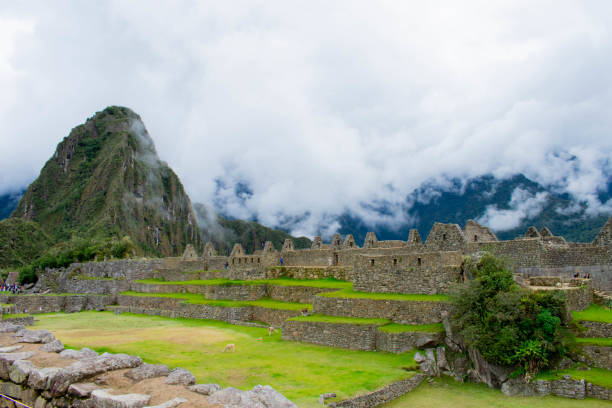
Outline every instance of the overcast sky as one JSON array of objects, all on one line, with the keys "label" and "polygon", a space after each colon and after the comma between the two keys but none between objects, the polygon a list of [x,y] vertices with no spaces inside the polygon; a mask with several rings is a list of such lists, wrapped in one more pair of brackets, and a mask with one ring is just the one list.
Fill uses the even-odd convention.
[{"label": "overcast sky", "polygon": [[[520,172],[537,181],[565,190],[588,202],[592,211],[611,210],[596,200],[597,188],[604,188],[612,167],[612,32],[612,1],[356,1],[116,1],[48,1],[0,2],[0,193],[28,185],[36,176],[61,139],[93,113],[109,105],[126,105],[141,115],[161,157],[178,173],[193,201],[214,204],[235,217],[254,217],[271,226],[299,217],[294,233],[312,234],[345,210],[372,222],[400,219],[399,210],[385,219],[362,204],[385,203],[390,208],[400,208],[408,194],[425,181],[492,173],[500,177]],[[543,197],[526,197],[517,192],[512,204],[531,212],[534,206],[520,204]],[[248,185],[252,194],[235,194],[237,184]],[[491,212],[491,226],[497,213]]]}]

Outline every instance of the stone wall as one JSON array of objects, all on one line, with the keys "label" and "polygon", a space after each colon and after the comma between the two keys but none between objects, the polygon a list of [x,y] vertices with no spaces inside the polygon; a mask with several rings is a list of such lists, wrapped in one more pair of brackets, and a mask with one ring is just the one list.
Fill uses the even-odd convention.
[{"label": "stone wall", "polygon": [[610,338],[612,338],[612,324],[608,323],[588,321],[580,321],[580,325],[585,328],[586,328],[586,332],[581,333],[580,337]]},{"label": "stone wall", "polygon": [[130,281],[123,279],[103,279],[93,278],[89,279],[77,278],[71,278],[73,279],[68,279],[58,282],[59,293],[74,293],[97,294],[117,294],[120,292],[130,290]]},{"label": "stone wall", "polygon": [[313,311],[318,314],[337,316],[357,317],[364,318],[382,318],[389,319],[398,324],[423,324],[438,323],[442,321],[441,316],[441,312],[450,309],[451,304],[446,302],[381,300],[371,299],[316,296],[313,303]]},{"label": "stone wall", "polygon": [[612,347],[596,346],[582,346],[581,349],[586,359],[588,365],[609,370],[612,370]]},{"label": "stone wall", "polygon": [[412,349],[427,347],[434,347],[442,343],[445,336],[444,332],[433,333],[421,332],[405,332],[391,333],[378,330],[376,341],[376,350],[389,352],[397,354],[403,353]]},{"label": "stone wall", "polygon": [[131,284],[131,290],[144,293],[189,293],[205,295],[209,299],[216,299],[239,300],[248,301],[266,298],[287,302],[307,303],[308,304],[312,303],[315,295],[319,293],[333,291],[338,289],[321,288],[302,286],[277,286],[265,284],[259,285],[209,285],[169,284],[145,284],[136,282]]},{"label": "stone wall", "polygon": [[317,294],[327,292],[336,291],[337,289],[311,287],[305,286],[276,286],[268,285],[267,287],[266,296],[274,300],[286,302],[295,302],[299,303],[312,304],[314,299]]},{"label": "stone wall", "polygon": [[320,322],[300,321],[293,321],[289,320],[282,323],[282,339],[286,341],[296,341],[349,349],[358,350],[374,350],[376,346],[376,339],[377,325],[340,324]]},{"label": "stone wall", "polygon": [[272,309],[253,306],[252,309],[252,320],[265,323],[271,326],[276,328],[280,328],[283,322],[288,319],[301,315],[301,312],[297,310],[286,310]]},{"label": "stone wall", "polygon": [[588,308],[593,301],[593,294],[592,283],[588,281],[588,283],[580,287],[570,287],[563,290],[566,295],[566,307],[568,311],[579,311]]},{"label": "stone wall", "polygon": [[63,311],[68,312],[77,312],[87,310],[104,310],[107,305],[114,303],[116,297],[108,295],[85,295],[52,296],[54,295],[17,295],[5,296],[6,303],[10,303],[15,305],[14,309],[16,313],[42,313],[59,312]]},{"label": "stone wall", "polygon": [[517,268],[515,271],[526,277],[535,276],[557,276],[563,279],[569,279],[577,272],[581,277],[588,273],[590,273],[594,290],[612,291],[612,264],[606,265],[574,265],[559,267],[542,267],[540,266],[524,267]]},{"label": "stone wall", "polygon": [[418,294],[438,294],[447,293],[452,285],[460,281],[462,277],[460,268],[462,260],[461,252],[428,252],[422,253],[399,255],[363,255],[355,265],[354,278],[354,289],[358,291],[367,292]]},{"label": "stone wall", "polygon": [[353,266],[306,266],[272,266],[267,268],[266,269],[266,279],[288,278],[295,279],[318,279],[333,278],[338,280],[349,281],[353,279]]},{"label": "stone wall", "polygon": [[330,407],[363,408],[372,408],[384,404],[400,397],[411,391],[419,385],[426,376],[422,374],[416,374],[410,378],[396,382],[372,392],[342,401],[329,404]]},{"label": "stone wall", "polygon": [[230,307],[214,306],[202,304],[189,304],[180,299],[156,297],[145,297],[121,295],[117,297],[118,307],[108,307],[108,309],[120,312],[126,312],[143,314],[156,315],[173,318],[179,317],[186,318],[216,320],[224,321],[229,323],[259,321],[278,328],[284,320],[300,315],[300,311],[272,309],[253,306],[235,307]]}]

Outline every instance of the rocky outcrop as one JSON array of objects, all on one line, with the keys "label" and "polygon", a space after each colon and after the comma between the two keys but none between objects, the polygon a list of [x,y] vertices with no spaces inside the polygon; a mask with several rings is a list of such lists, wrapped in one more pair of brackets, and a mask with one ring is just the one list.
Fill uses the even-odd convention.
[{"label": "rocky outcrop", "polygon": [[269,386],[256,385],[251,391],[243,391],[230,387],[224,389],[215,393],[207,399],[210,404],[217,404],[227,408],[296,408],[298,407],[282,395]]}]

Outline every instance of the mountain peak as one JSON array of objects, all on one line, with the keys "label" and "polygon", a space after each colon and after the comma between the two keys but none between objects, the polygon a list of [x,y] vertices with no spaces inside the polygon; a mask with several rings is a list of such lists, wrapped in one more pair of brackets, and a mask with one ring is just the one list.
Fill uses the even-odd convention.
[{"label": "mountain peak", "polygon": [[158,157],[154,143],[139,115],[127,107],[110,106],[87,119],[85,123],[77,126],[58,145],[55,152],[42,169],[40,175],[28,188],[12,216],[38,222],[43,230],[57,241],[67,240],[74,234],[104,238],[129,235],[144,253],[160,255],[179,255],[188,243],[194,244],[199,251],[202,246],[199,231],[189,198],[176,174]]}]

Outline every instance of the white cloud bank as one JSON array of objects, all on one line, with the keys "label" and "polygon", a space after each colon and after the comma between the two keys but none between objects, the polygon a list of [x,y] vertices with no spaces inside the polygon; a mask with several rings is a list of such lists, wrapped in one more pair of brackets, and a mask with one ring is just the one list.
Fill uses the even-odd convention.
[{"label": "white cloud bank", "polygon": [[488,226],[496,231],[504,231],[518,227],[524,219],[532,218],[538,215],[542,210],[548,198],[548,193],[544,192],[533,194],[520,188],[516,188],[512,194],[508,209],[501,209],[496,206],[487,206],[485,214],[476,221]]},{"label": "white cloud bank", "polygon": [[[401,221],[405,197],[423,182],[492,173],[498,177],[519,173],[587,201],[591,212],[603,210],[596,196],[612,172],[612,115],[608,114],[612,103],[612,2],[542,1],[535,8],[531,1],[491,2],[482,1],[384,2],[262,1],[171,2],[118,0],[98,2],[66,1],[3,2],[0,11],[0,191],[18,188],[33,180],[62,137],[96,111],[113,104],[129,106],[142,116],[161,156],[178,173],[194,201],[222,204],[224,211],[237,217],[253,216],[272,227],[293,220],[295,233],[312,234],[329,226],[335,215],[348,211],[370,222],[393,224]],[[383,216],[362,203],[380,203],[392,211]],[[236,198],[235,185],[247,184],[253,194]]]}]

